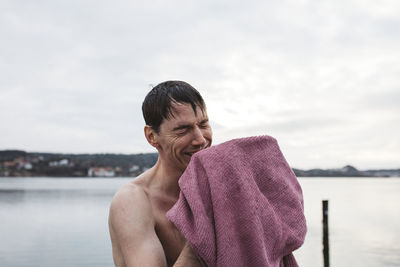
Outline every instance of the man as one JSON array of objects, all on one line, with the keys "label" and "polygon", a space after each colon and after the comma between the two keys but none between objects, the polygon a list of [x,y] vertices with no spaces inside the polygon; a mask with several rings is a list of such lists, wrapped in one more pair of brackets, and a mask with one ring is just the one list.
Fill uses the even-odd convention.
[{"label": "man", "polygon": [[144,129],[145,136],[150,145],[156,148],[158,152],[158,160],[154,166],[120,189],[113,198],[110,208],[109,227],[112,242],[114,263],[117,266],[200,266],[193,252],[183,236],[165,216],[166,212],[177,202],[180,191],[178,184],[178,180],[186,168],[193,154],[211,145],[212,139],[212,131],[208,121],[205,103],[197,90],[187,83],[180,81],[167,81],[156,86],[147,95],[143,103],[142,110],[146,125]]}]

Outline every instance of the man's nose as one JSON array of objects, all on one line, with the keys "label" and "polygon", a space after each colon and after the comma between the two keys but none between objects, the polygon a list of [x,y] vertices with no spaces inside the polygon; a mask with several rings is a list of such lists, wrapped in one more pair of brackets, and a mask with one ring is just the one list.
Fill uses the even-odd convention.
[{"label": "man's nose", "polygon": [[207,141],[204,137],[203,133],[199,127],[196,127],[194,131],[194,137],[192,143],[193,146],[204,146],[207,142]]}]

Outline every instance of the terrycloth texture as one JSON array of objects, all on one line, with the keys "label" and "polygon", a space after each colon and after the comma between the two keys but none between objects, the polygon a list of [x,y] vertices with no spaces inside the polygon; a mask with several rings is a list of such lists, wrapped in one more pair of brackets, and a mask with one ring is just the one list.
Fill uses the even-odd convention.
[{"label": "terrycloth texture", "polygon": [[239,266],[247,266],[251,267],[264,266],[278,267],[287,266],[298,266],[291,252],[300,247],[304,241],[306,230],[306,224],[303,209],[302,191],[296,177],[283,156],[275,139],[268,136],[262,136],[231,140],[219,145],[208,148],[193,155],[190,163],[178,182],[181,189],[179,200],[167,214],[167,218],[182,232],[199,258],[209,267],[218,266],[234,267]]}]

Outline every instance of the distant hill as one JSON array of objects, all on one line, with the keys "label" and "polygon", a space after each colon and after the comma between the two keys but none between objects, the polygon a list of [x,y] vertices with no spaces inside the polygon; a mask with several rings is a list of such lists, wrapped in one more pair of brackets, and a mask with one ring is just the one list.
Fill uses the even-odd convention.
[{"label": "distant hill", "polygon": [[350,165],[345,166],[345,167],[337,169],[315,169],[307,170],[293,169],[296,175],[300,177],[400,177],[400,169],[389,169],[367,170],[361,171]]},{"label": "distant hill", "polygon": [[[136,176],[152,166],[156,163],[158,157],[157,153],[126,154],[69,154],[28,152],[19,150],[0,150],[0,176],[40,176],[63,177],[102,176]],[[297,177],[400,177],[400,169],[391,169],[367,170],[361,171],[350,165],[337,169],[319,169],[303,170],[294,168],[293,170]]]},{"label": "distant hill", "polygon": [[154,165],[158,157],[157,153],[125,154],[70,154],[48,153],[28,152],[16,150],[4,150],[0,152],[0,176],[87,176],[90,168],[107,168],[113,170],[115,176],[135,176]]}]

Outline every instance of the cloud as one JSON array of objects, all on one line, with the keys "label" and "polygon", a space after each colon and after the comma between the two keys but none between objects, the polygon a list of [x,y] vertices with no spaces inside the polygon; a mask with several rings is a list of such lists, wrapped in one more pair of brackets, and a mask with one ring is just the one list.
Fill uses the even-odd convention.
[{"label": "cloud", "polygon": [[396,133],[400,130],[398,101],[400,89],[398,62],[400,58],[398,29],[400,25],[400,4],[396,1],[341,1],[329,2],[307,1],[256,1],[245,4],[239,1],[174,1],[170,2],[158,1],[150,3],[120,0],[112,3],[103,1],[41,1],[33,3],[25,1],[5,1],[0,4],[0,33],[3,37],[0,46],[0,118],[4,126],[0,134],[0,149],[15,148],[30,150],[70,152],[120,152],[129,153],[154,151],[143,138],[143,122],[140,105],[151,86],[168,79],[186,80],[200,90],[206,100],[217,143],[236,137],[267,133],[277,137],[290,162],[297,167],[338,166],[350,163],[362,168],[373,166],[397,167],[400,150]]}]

